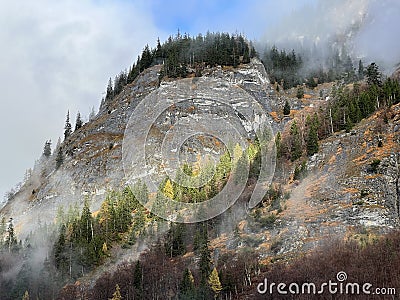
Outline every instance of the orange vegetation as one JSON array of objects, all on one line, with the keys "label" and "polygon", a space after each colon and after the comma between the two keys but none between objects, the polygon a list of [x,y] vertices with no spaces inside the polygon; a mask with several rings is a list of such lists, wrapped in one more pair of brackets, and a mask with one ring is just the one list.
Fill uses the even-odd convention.
[{"label": "orange vegetation", "polygon": [[270,112],[271,117],[273,118],[275,122],[280,122],[280,119],[276,111],[271,111],[273,112]]},{"label": "orange vegetation", "polygon": [[328,162],[328,164],[332,165],[333,164],[336,162],[336,155],[332,155]]},{"label": "orange vegetation", "polygon": [[347,188],[343,190],[342,191],[343,194],[349,193],[354,194],[359,192],[359,190],[355,188]]},{"label": "orange vegetation", "polygon": [[365,179],[373,179],[383,176],[380,174],[375,174],[373,175],[369,175],[365,176]]}]

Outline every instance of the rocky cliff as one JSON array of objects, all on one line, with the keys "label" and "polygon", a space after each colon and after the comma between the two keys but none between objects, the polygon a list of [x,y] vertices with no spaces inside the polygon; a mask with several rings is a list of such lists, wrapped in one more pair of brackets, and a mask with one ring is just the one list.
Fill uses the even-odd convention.
[{"label": "rocky cliff", "polygon": [[[8,217],[12,217],[21,239],[39,223],[50,223],[54,221],[58,208],[63,207],[65,211],[71,205],[81,206],[85,198],[91,200],[92,210],[97,210],[104,199],[107,190],[118,189],[126,184],[122,161],[122,145],[126,126],[133,112],[139,103],[153,92],[166,90],[170,86],[175,84],[174,79],[160,82],[159,75],[162,66],[156,65],[142,72],[135,81],[125,87],[122,92],[111,100],[101,104],[98,114],[81,128],[72,133],[70,137],[59,145],[65,156],[64,162],[60,169],[55,170],[55,160],[59,148],[55,149],[53,155],[47,159],[43,157],[38,160],[31,175],[13,199],[6,204],[0,213]],[[237,87],[250,95],[264,107],[267,111],[271,111],[275,104],[269,97],[272,91],[265,69],[259,60],[255,59],[249,64],[243,65],[237,68],[225,67],[218,67],[205,69],[201,78],[213,80],[215,86],[207,91],[215,100],[226,92],[226,88]],[[230,113],[228,108],[220,107],[217,112],[216,104],[208,99],[203,99],[199,96],[197,100],[190,99],[160,115],[150,134],[150,138],[159,138],[159,134],[165,134],[172,124],[171,118],[182,119],[189,115],[196,118],[196,107],[202,107],[197,111],[217,113],[221,117]],[[204,149],[204,143],[194,140],[190,148],[196,147],[199,153]],[[240,98],[234,106],[248,107],[248,103],[240,103]],[[179,91],[174,91],[174,95],[165,95],[165,97],[180,97]],[[199,79],[193,78],[184,79],[194,83]],[[209,141],[208,146],[214,147]],[[256,121],[254,115],[252,121]]]}]

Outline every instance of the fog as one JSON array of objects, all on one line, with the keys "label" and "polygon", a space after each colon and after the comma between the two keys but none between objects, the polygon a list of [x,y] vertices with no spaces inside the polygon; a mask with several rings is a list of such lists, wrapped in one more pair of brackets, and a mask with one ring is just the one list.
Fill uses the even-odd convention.
[{"label": "fog", "polygon": [[22,180],[25,170],[33,166],[34,160],[40,156],[45,141],[51,139],[54,145],[62,134],[67,110],[71,112],[71,121],[74,125],[77,110],[81,112],[82,116],[86,121],[91,108],[99,105],[109,77],[113,77],[136,61],[136,57],[146,43],[155,43],[159,35],[162,40],[167,35],[164,31],[155,27],[151,14],[139,3],[132,3],[128,1],[79,1],[61,0],[56,2],[48,0],[28,1],[16,0],[14,1],[1,1],[0,20],[0,51],[2,58],[0,62],[0,81],[1,91],[0,130],[3,142],[8,145],[0,153],[0,198],[18,182]]},{"label": "fog", "polygon": [[272,26],[268,28],[260,39],[259,48],[275,45],[280,48],[293,49],[299,52],[313,52],[317,59],[329,55],[335,47],[340,51],[344,48],[354,60],[361,59],[367,63],[375,61],[388,73],[393,71],[394,66],[400,62],[399,40],[400,28],[397,23],[400,15],[400,2],[396,0],[361,0],[357,1],[347,0],[335,0],[331,1],[319,0],[312,4],[310,3],[294,10]]}]

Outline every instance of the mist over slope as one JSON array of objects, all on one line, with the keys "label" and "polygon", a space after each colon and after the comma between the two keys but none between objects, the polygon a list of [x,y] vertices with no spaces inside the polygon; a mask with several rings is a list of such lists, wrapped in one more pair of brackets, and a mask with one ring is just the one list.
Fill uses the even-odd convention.
[{"label": "mist over slope", "polygon": [[400,41],[396,38],[400,33],[397,21],[400,11],[400,3],[395,0],[382,1],[376,0],[362,0],[358,1],[344,0],[326,1],[320,0],[298,9],[266,31],[259,44],[260,48],[269,45],[275,45],[289,49],[294,49],[299,52],[312,52],[314,60],[326,58],[335,50],[341,51],[345,49],[354,59],[362,59],[367,62],[375,61],[385,69],[388,74],[393,71],[395,65],[400,62],[400,55],[398,50],[400,46]]}]

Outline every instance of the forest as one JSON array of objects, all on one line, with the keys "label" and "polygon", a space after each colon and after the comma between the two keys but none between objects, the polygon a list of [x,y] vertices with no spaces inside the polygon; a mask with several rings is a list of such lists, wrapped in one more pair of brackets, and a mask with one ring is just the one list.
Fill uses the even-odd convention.
[{"label": "forest", "polygon": [[[319,140],[325,139],[333,134],[342,130],[349,133],[355,125],[375,112],[379,110],[383,110],[383,116],[380,120],[384,125],[391,118],[390,107],[400,102],[400,86],[399,82],[390,78],[382,79],[382,74],[375,63],[371,63],[365,70],[365,80],[352,82],[351,84],[347,84],[343,81],[337,81],[333,87],[329,101],[318,109],[314,114],[306,116],[305,122],[301,123],[295,120],[291,123],[289,134],[284,136],[279,131],[275,138],[277,149],[277,156],[292,161],[296,161],[303,157],[311,156],[319,151]],[[288,102],[289,108],[285,109],[290,111],[290,105]],[[377,136],[381,133],[377,131]]]},{"label": "forest", "polygon": [[144,48],[141,54],[128,70],[122,71],[118,74],[112,82],[110,77],[107,87],[104,101],[108,101],[120,93],[125,85],[133,82],[142,71],[156,64],[163,64],[162,72],[159,77],[179,78],[184,78],[190,73],[195,73],[196,76],[200,76],[205,67],[212,67],[217,65],[230,66],[235,67],[242,63],[249,63],[250,59],[257,56],[254,46],[250,43],[241,35],[231,35],[227,33],[215,33],[207,32],[204,36],[200,34],[195,37],[191,37],[187,34],[182,35],[178,32],[176,36],[171,36],[162,44],[158,38],[156,47],[152,50],[147,44]]}]

